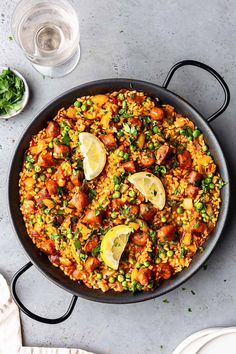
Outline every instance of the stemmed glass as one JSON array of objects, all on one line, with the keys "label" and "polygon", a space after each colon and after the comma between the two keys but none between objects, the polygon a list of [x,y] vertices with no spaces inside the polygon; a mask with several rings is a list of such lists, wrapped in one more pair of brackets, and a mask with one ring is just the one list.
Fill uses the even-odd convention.
[{"label": "stemmed glass", "polygon": [[67,0],[21,0],[17,5],[12,16],[12,33],[14,38],[22,49],[25,55],[31,62],[35,69],[45,76],[58,77],[64,76],[72,71],[79,62],[80,54],[80,50],[79,41],[80,37],[79,28],[79,22],[77,14],[75,10]]}]

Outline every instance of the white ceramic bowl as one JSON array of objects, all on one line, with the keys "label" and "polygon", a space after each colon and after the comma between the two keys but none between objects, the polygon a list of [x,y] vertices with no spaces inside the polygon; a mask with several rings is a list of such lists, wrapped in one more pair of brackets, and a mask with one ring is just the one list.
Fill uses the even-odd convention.
[{"label": "white ceramic bowl", "polygon": [[[20,108],[16,111],[15,110],[11,110],[8,114],[0,114],[0,119],[7,119],[15,116],[23,111],[23,110],[26,106],[28,102],[29,96],[29,88],[27,83],[25,79],[17,70],[10,68],[11,72],[12,71],[19,77],[23,80],[25,87],[25,91],[22,99],[19,103],[21,104]],[[7,67],[1,67],[0,65],[0,72],[1,74],[2,70],[7,69]]]}]

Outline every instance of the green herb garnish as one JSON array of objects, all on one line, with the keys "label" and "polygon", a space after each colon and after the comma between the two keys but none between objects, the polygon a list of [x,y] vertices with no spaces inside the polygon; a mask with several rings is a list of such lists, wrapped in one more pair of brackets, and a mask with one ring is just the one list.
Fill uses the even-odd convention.
[{"label": "green herb garnish", "polygon": [[21,107],[21,102],[24,95],[25,90],[25,86],[23,80],[19,77],[12,71],[8,68],[8,69],[3,70],[0,75],[0,115],[3,114],[7,114],[12,110],[16,111],[20,109]]}]

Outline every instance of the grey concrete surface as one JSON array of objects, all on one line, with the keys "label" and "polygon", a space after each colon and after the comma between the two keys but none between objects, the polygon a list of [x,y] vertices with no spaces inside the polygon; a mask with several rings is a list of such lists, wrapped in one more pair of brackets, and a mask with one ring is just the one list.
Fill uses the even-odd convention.
[{"label": "grey concrete surface", "polygon": [[[236,174],[236,162],[235,158],[236,144],[236,119],[235,115],[236,75],[235,47],[236,39],[236,8],[234,0],[145,0],[114,1],[102,0],[73,1],[79,13],[81,33],[81,60],[75,71],[63,79],[44,78],[32,68],[14,41],[10,40],[10,18],[16,0],[0,0],[0,65],[8,65],[20,71],[28,79],[32,95],[26,111],[12,120],[0,120],[0,270],[9,281],[16,270],[27,262],[27,257],[16,239],[7,214],[7,200],[6,191],[7,177],[10,160],[20,136],[37,112],[52,99],[69,88],[91,80],[114,77],[127,77],[150,81],[158,84],[162,83],[169,68],[176,62],[183,59],[196,59],[211,65],[223,75],[230,88],[232,97],[230,108],[212,124],[228,159],[233,182]],[[202,269],[181,288],[154,300],[134,305],[108,305],[95,303],[80,299],[71,317],[64,323],[51,326],[38,323],[21,314],[24,345],[45,346],[77,347],[103,354],[135,354],[154,353],[169,354],[183,338],[195,331],[208,327],[236,325],[236,279],[236,244],[235,240],[236,220],[234,216],[235,206],[235,188],[233,183],[232,202],[227,226],[214,253],[207,263],[207,269]],[[20,295],[29,308],[37,313],[53,317],[59,315],[65,310],[71,296],[50,283],[36,269],[30,269],[19,282],[18,290]],[[177,73],[170,88],[192,102],[205,116],[214,111],[222,102],[222,91],[212,78],[196,69],[187,69]]]}]

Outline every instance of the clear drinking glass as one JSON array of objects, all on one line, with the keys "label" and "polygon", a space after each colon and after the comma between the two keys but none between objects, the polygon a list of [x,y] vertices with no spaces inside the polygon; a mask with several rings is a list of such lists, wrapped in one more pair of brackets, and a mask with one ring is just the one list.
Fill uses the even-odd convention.
[{"label": "clear drinking glass", "polygon": [[77,14],[75,10],[69,2],[65,0],[21,0],[16,7],[12,16],[12,33],[14,38],[37,71],[46,76],[57,77],[61,77],[71,72],[79,62],[80,54],[80,50],[79,41],[80,37],[79,28],[79,22]]}]

